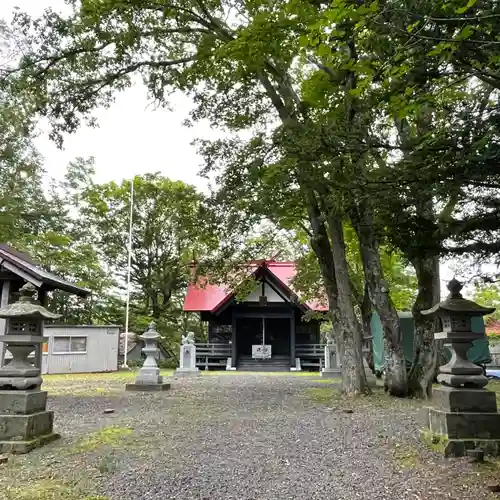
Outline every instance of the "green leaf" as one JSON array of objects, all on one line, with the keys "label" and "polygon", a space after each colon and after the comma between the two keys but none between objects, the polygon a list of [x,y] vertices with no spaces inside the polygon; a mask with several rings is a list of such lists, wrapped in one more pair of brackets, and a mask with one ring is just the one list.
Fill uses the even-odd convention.
[{"label": "green leaf", "polygon": [[456,9],[455,12],[458,14],[462,14],[466,12],[477,3],[477,0],[468,0],[467,4],[464,6]]}]

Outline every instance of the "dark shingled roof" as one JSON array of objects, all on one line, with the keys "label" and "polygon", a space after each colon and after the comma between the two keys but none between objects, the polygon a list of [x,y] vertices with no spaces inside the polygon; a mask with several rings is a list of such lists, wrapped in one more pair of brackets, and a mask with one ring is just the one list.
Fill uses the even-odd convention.
[{"label": "dark shingled roof", "polygon": [[39,264],[32,259],[29,255],[19,252],[5,244],[0,243],[0,266],[13,273],[36,286],[38,288],[43,285],[49,289],[59,289],[83,297],[89,296],[91,292],[67,281],[41,268]]}]

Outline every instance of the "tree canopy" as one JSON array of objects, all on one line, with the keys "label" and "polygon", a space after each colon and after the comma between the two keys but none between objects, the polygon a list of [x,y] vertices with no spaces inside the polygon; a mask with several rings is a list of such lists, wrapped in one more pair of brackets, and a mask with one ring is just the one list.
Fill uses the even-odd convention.
[{"label": "tree canopy", "polygon": [[[451,0],[447,2],[376,0],[368,3],[351,0],[318,1],[216,0],[73,0],[71,13],[63,16],[48,9],[39,20],[18,11],[14,19],[15,31],[27,47],[17,69],[3,71],[2,88],[13,95],[26,94],[38,113],[50,120],[53,138],[60,144],[64,134],[73,132],[85,121],[93,125],[93,110],[111,104],[116,93],[131,85],[136,74],[140,75],[156,103],[167,106],[170,93],[177,89],[191,96],[195,104],[190,121],[205,119],[227,132],[223,140],[198,143],[207,172],[216,172],[219,187],[212,197],[213,217],[242,235],[263,218],[282,229],[294,231],[313,251],[329,303],[331,317],[344,354],[343,389],[360,393],[367,389],[361,361],[362,327],[356,309],[362,303],[379,311],[388,350],[387,385],[392,394],[407,395],[408,385],[396,308],[400,299],[407,308],[412,280],[406,275],[398,298],[395,277],[408,263],[414,267],[419,290],[412,307],[416,323],[415,359],[408,377],[424,393],[429,391],[437,362],[432,323],[419,313],[439,300],[439,257],[448,254],[492,255],[498,252],[499,207],[497,198],[498,124],[498,5],[492,1]],[[99,207],[99,199],[119,200],[115,215],[123,222],[125,186],[109,186],[93,192],[93,219],[102,219],[101,238],[107,225],[105,202]],[[124,230],[106,241],[110,256],[119,258]],[[169,292],[154,288],[147,297],[157,305],[168,303]],[[218,255],[231,254],[242,238],[223,243]],[[349,230],[360,248],[354,257]],[[181,212],[190,232],[192,214]],[[177,257],[184,261],[184,245],[178,244]],[[143,263],[152,257],[147,252],[137,256]],[[144,199],[144,213],[152,215],[148,200]]]}]

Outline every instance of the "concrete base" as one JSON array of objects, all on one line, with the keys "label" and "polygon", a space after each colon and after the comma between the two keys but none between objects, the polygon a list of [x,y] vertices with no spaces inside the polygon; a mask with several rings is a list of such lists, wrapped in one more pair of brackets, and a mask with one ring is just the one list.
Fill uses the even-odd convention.
[{"label": "concrete base", "polygon": [[[53,433],[53,411],[41,411],[29,414],[0,414],[0,452],[22,453],[26,453],[46,443],[58,438],[59,436]],[[29,401],[29,398],[24,401]]]},{"label": "concrete base", "polygon": [[201,373],[198,368],[194,369],[177,369],[174,373],[174,377],[176,378],[180,378],[197,377],[201,376]]},{"label": "concrete base", "polygon": [[424,408],[425,427],[433,433],[444,435],[451,439],[496,439],[500,440],[500,413],[462,412],[448,412],[443,410],[432,408]]},{"label": "concrete base", "polygon": [[341,371],[342,370],[333,368],[334,369],[326,369],[326,368],[321,371],[321,377],[326,378],[340,378],[342,375]]},{"label": "concrete base", "polygon": [[25,415],[45,411],[47,398],[47,391],[23,391],[1,390],[0,393],[0,415],[23,414]]},{"label": "concrete base", "polygon": [[41,447],[45,445],[60,438],[60,434],[52,433],[46,435],[40,436],[32,440],[26,441],[0,441],[0,453],[23,454],[28,453],[34,449]]},{"label": "concrete base", "polygon": [[125,385],[125,390],[131,392],[161,392],[170,389],[171,385],[170,383],[163,382],[156,384],[134,383],[129,383]]},{"label": "concrete base", "polygon": [[444,455],[446,457],[461,457],[466,456],[468,450],[482,450],[485,455],[500,456],[500,440],[476,439],[451,439],[444,435],[433,433],[427,429],[423,429],[420,433],[421,440],[433,450]]},{"label": "concrete base", "polygon": [[421,433],[421,438],[433,449],[442,453],[446,456],[454,456],[461,457],[466,455],[467,450],[476,449],[482,449],[485,454],[496,455],[500,454],[500,415],[497,410],[496,394],[488,390],[480,388],[457,388],[446,386],[441,386],[433,391],[432,401],[435,406],[423,408],[422,413],[424,429]]},{"label": "concrete base", "polygon": [[466,455],[466,451],[470,449],[483,449],[486,455],[500,455],[500,414],[495,412],[451,412],[434,408],[423,408],[424,429],[421,434],[422,440],[435,450],[440,452],[447,456],[461,457]]},{"label": "concrete base", "polygon": [[492,413],[497,413],[496,393],[485,389],[465,388],[458,389],[451,387],[441,386],[433,391],[432,397],[433,405],[439,409],[450,412],[469,412]]}]

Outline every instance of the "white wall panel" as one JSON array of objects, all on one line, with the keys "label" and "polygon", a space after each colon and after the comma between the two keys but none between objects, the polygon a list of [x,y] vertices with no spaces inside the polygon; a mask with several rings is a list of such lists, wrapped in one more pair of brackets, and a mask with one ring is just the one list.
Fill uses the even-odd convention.
[{"label": "white wall panel", "polygon": [[[119,326],[66,326],[46,325],[44,331],[44,336],[49,337],[48,352],[43,354],[43,363],[44,373],[82,373],[116,371],[118,367],[118,350]],[[83,353],[53,353],[54,337],[72,337],[87,337],[87,351]]]}]

